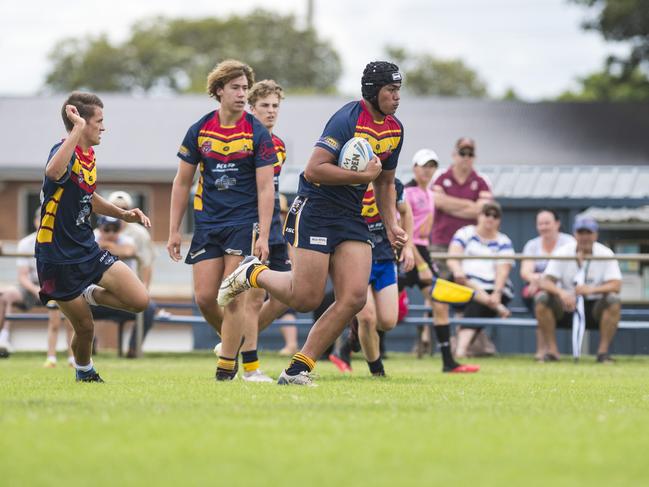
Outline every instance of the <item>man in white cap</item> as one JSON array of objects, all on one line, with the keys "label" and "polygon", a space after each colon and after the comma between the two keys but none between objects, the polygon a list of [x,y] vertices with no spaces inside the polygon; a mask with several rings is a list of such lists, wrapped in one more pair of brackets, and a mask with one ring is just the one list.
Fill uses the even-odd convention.
[{"label": "man in white cap", "polygon": [[[134,240],[136,248],[136,254],[139,258],[138,275],[148,290],[150,287],[152,276],[152,267],[155,256],[155,251],[151,237],[149,233],[142,225],[135,223],[128,223],[124,222],[122,225],[121,234],[129,237]],[[115,191],[109,195],[108,199],[111,203],[120,208],[125,210],[129,210],[133,208],[133,200],[130,194],[124,191]]]}]

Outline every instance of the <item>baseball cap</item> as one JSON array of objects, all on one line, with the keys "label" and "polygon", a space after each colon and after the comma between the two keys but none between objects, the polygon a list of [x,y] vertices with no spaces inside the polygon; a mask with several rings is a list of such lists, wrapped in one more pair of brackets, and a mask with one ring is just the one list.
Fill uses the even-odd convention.
[{"label": "baseball cap", "polygon": [[99,226],[112,225],[110,224],[116,225],[120,225],[121,221],[118,219],[114,217],[102,215],[99,215],[97,219],[97,225]]},{"label": "baseball cap", "polygon": [[581,230],[586,230],[594,233],[598,231],[598,225],[597,221],[593,218],[588,216],[576,216],[573,227],[573,231],[577,232]]},{"label": "baseball cap", "polygon": [[124,191],[114,191],[109,195],[108,200],[111,203],[116,205],[120,200],[124,202],[128,209],[133,208],[133,199],[130,194]]},{"label": "baseball cap", "polygon": [[413,164],[417,166],[423,166],[432,161],[435,162],[436,166],[439,166],[439,159],[435,151],[425,148],[419,150],[414,154],[413,159]]}]

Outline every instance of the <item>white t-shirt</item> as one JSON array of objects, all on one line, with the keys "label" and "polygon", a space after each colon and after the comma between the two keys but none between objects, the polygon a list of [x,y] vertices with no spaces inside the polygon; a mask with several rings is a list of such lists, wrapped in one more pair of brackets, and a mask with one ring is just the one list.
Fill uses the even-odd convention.
[{"label": "white t-shirt", "polygon": [[[119,245],[130,245],[135,247],[135,241],[130,237],[120,232],[117,237],[116,244]],[[121,259],[126,265],[134,271],[138,270],[137,269],[136,264],[136,259],[132,258],[126,259]],[[98,229],[95,229],[94,232],[95,239],[98,243],[100,238],[100,233]]]},{"label": "white t-shirt", "polygon": [[123,227],[121,234],[129,237],[133,239],[137,254],[140,260],[142,266],[147,267],[151,266],[156,256],[154,246],[150,235],[145,227],[137,223],[124,222],[126,223],[122,223]]},{"label": "white t-shirt", "polygon": [[[595,261],[585,261],[585,278],[584,282],[586,285],[597,286],[612,280],[621,280],[622,276],[618,261],[612,258],[611,260]],[[545,270],[544,275],[550,276],[556,279],[559,286],[563,289],[569,291],[574,291],[575,286],[574,281],[575,277],[579,271],[577,260],[567,261],[551,260]],[[576,241],[567,244],[557,249],[553,254],[559,256],[576,256],[576,249],[577,245]],[[609,256],[614,257],[614,253],[611,249],[596,241],[593,246],[593,256]],[[601,298],[602,294],[592,294],[584,297],[588,300],[595,300]]]},{"label": "white t-shirt", "polygon": [[[17,267],[29,267],[29,275],[31,282],[37,285],[39,284],[38,276],[36,266],[36,261],[35,257],[21,257],[16,260]],[[36,241],[36,231],[20,240],[17,246],[17,253],[34,254]]]},{"label": "white t-shirt", "polygon": [[[452,238],[451,244],[456,243],[463,247],[465,255],[486,256],[508,256],[514,254],[512,242],[505,234],[499,232],[494,240],[483,239],[477,233],[475,225],[469,225],[459,229]],[[494,289],[497,265],[507,263],[513,266],[514,261],[510,259],[467,259],[461,261],[462,268],[470,282],[487,291]],[[511,282],[508,278],[502,295],[513,297],[513,287]]]},{"label": "white t-shirt", "polygon": [[[539,236],[528,241],[523,248],[523,255],[545,255],[546,253],[543,248],[542,243],[542,238]],[[553,252],[564,245],[575,241],[574,236],[564,233],[559,233],[557,242],[553,250]],[[534,273],[542,273],[548,265],[548,260],[541,259],[534,261]]]}]

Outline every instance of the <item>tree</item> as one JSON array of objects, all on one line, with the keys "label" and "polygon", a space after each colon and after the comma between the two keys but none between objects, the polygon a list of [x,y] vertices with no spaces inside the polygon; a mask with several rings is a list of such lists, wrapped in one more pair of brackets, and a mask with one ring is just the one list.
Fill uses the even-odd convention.
[{"label": "tree", "polygon": [[[293,16],[282,16],[263,10],[257,10],[245,16],[232,16],[226,19],[211,18],[199,19],[171,19],[160,17],[143,20],[133,26],[130,38],[120,45],[111,45],[105,36],[80,40],[68,39],[59,43],[50,55],[53,67],[46,80],[46,86],[56,91],[69,91],[80,87],[100,91],[150,91],[159,87],[176,92],[204,92],[206,75],[220,61],[227,58],[235,58],[250,64],[255,71],[257,79],[273,78],[289,90],[320,92],[333,92],[342,70],[339,55],[327,42],[320,40],[313,29],[298,30]],[[97,52],[104,52],[103,62],[110,67],[98,66]]]},{"label": "tree", "polygon": [[636,68],[630,73],[616,75],[612,73],[608,67],[603,70],[589,75],[579,80],[581,84],[580,91],[576,92],[566,91],[558,97],[558,101],[603,101],[632,102],[649,101],[649,79]]},{"label": "tree", "polygon": [[645,72],[649,63],[649,0],[571,0],[575,3],[598,9],[598,13],[595,17],[583,22],[583,28],[600,32],[607,41],[624,41],[630,43],[631,49],[627,58],[612,57],[608,63],[620,63],[626,73],[632,73],[635,68],[642,68]]},{"label": "tree", "polygon": [[478,74],[459,59],[441,59],[429,54],[413,54],[398,46],[390,46],[385,49],[388,56],[400,65],[405,77],[404,88],[416,95],[428,96],[433,95],[455,97],[483,97],[487,96],[486,84],[481,80]]},{"label": "tree", "polygon": [[572,0],[573,2],[594,9],[598,9],[596,16],[582,23],[585,29],[599,31],[607,41],[630,43],[630,51],[626,57],[609,56],[602,70],[579,79],[580,91],[576,92],[567,91],[559,96],[558,101],[649,101],[649,35],[649,0]]}]

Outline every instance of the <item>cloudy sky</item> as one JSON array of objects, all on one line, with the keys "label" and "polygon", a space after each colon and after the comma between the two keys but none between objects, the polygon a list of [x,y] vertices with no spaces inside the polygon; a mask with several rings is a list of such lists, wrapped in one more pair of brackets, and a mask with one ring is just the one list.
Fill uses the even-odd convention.
[{"label": "cloudy sky", "polygon": [[[330,41],[340,53],[344,63],[344,73],[339,86],[344,93],[356,93],[362,68],[368,60],[381,57],[385,44],[400,45],[415,51],[432,53],[440,57],[460,57],[486,80],[491,95],[500,96],[509,86],[529,101],[556,96],[565,89],[574,87],[576,78],[600,68],[608,53],[624,52],[624,46],[606,45],[596,33],[581,31],[580,23],[590,12],[565,0],[375,0],[371,1],[315,0],[315,26],[322,37]],[[306,0],[240,0],[227,2],[215,0],[193,0],[189,2],[174,0],[113,0],[102,2],[87,0],[64,0],[60,2],[37,0],[26,2],[0,0],[0,95],[26,95],[35,93],[42,87],[49,67],[47,55],[56,41],[64,37],[106,33],[111,40],[118,42],[127,38],[130,27],[136,20],[155,15],[200,17],[244,13],[260,6],[283,14],[293,13],[302,21],[306,11]]]}]

